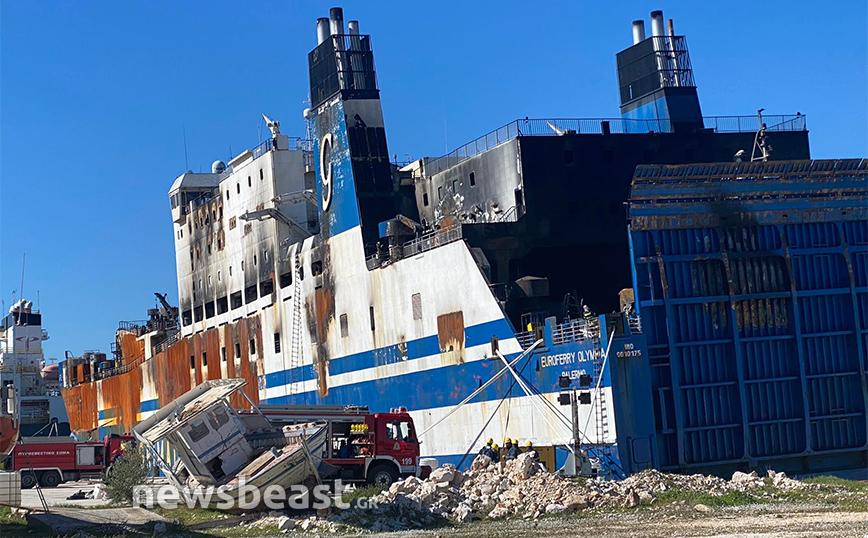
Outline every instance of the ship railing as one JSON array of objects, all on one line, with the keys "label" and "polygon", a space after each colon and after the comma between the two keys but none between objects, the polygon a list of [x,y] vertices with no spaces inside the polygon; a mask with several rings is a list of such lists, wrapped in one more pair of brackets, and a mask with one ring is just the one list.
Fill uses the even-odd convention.
[{"label": "ship railing", "polygon": [[532,331],[525,331],[521,332],[516,332],[515,336],[519,344],[523,350],[527,350],[533,345],[534,341],[534,335]]},{"label": "ship railing", "polygon": [[[556,136],[576,134],[644,134],[650,132],[672,133],[675,125],[668,120],[654,119],[602,118],[564,118],[534,119],[526,118],[513,121],[478,138],[440,157],[423,160],[424,175],[429,177],[519,137],[526,136]],[[703,116],[703,127],[718,132],[753,132],[758,131],[757,116]],[[801,114],[793,115],[773,115],[763,116],[767,131],[806,131],[806,116]]]},{"label": "ship railing", "polygon": [[[297,150],[312,151],[313,146],[313,142],[310,140],[297,137],[288,137],[288,148]],[[253,159],[257,159],[264,154],[274,149],[274,138],[269,138],[261,143],[252,150],[253,155]]]},{"label": "ship railing", "polygon": [[629,314],[627,317],[628,326],[631,334],[641,334],[642,332],[641,318],[635,314]]},{"label": "ship railing", "polygon": [[408,242],[403,247],[403,254],[405,258],[457,241],[463,238],[462,225],[459,223],[439,230],[427,233],[418,238]]},{"label": "ship railing", "polygon": [[[703,124],[706,129],[711,129],[715,132],[745,132],[758,131],[760,127],[756,116],[716,116],[712,117],[703,117]],[[802,131],[806,130],[806,116],[799,113],[795,115],[771,115],[763,116],[763,122],[766,126],[766,131],[776,132],[797,131]]]},{"label": "ship railing", "polygon": [[391,247],[388,253],[376,253],[365,258],[367,270],[373,270],[395,261],[416,255],[459,240],[463,238],[462,225],[458,223],[450,226],[426,233],[419,237],[408,242],[401,246]]},{"label": "ship railing", "polygon": [[137,359],[121,366],[106,370],[94,372],[92,375],[94,381],[108,378],[123,374],[128,372],[139,366],[148,359],[145,357],[141,357]]},{"label": "ship railing", "polygon": [[581,342],[586,340],[595,339],[600,337],[600,325],[597,319],[593,318],[589,320],[582,319],[570,320],[552,328],[552,341],[553,345],[558,345],[573,342]]},{"label": "ship railing", "polygon": [[160,353],[168,349],[172,345],[180,340],[181,336],[180,330],[170,336],[165,340],[159,343],[154,346],[154,354]]}]

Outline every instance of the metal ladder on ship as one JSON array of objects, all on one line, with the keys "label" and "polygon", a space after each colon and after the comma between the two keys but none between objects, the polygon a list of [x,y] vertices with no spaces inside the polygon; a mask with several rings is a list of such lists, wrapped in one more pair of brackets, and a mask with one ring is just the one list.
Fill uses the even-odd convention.
[{"label": "metal ladder on ship", "polygon": [[289,375],[287,397],[287,404],[296,404],[297,395],[300,391],[301,377],[301,340],[302,336],[301,313],[302,307],[301,270],[300,255],[297,247],[294,258],[294,266],[293,275],[294,281],[293,294],[292,329],[291,334]]},{"label": "metal ladder on ship", "polygon": [[[603,465],[602,474],[607,478],[612,478],[618,463],[614,462],[612,446],[609,442],[609,427],[607,401],[601,382],[596,395],[596,401],[594,406],[596,434],[596,442],[595,453]],[[595,381],[602,378],[604,359],[601,344],[601,337],[598,326],[596,335],[593,339],[594,358],[593,363]]]}]

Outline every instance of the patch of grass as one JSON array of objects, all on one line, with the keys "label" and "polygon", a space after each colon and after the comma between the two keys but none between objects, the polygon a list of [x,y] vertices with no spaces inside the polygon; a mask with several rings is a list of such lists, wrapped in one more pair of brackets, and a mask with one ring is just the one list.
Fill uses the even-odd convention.
[{"label": "patch of grass", "polygon": [[6,506],[0,506],[0,524],[4,525],[26,525],[26,519],[23,514],[18,513],[14,513],[10,507]]},{"label": "patch of grass", "polygon": [[168,509],[160,507],[154,507],[151,511],[170,520],[176,520],[180,525],[185,526],[192,525],[203,522],[229,518],[234,516],[223,511],[203,508],[199,507],[195,508],[189,508],[180,504],[176,509]]},{"label": "patch of grass", "polygon": [[730,491],[720,495],[714,495],[706,493],[689,491],[678,488],[673,488],[658,494],[656,503],[669,504],[674,504],[684,501],[684,504],[691,505],[702,504],[711,507],[744,506],[745,505],[764,502],[764,500],[755,497],[746,492],[734,491]]},{"label": "patch of grass", "polygon": [[868,482],[862,482],[844,479],[833,476],[819,476],[808,478],[803,480],[804,483],[821,485],[844,489],[851,492],[863,492],[868,491]]},{"label": "patch of grass", "polygon": [[376,496],[383,491],[383,487],[378,485],[371,485],[364,487],[358,487],[352,490],[342,492],[342,501],[350,504],[359,499],[365,499]]}]

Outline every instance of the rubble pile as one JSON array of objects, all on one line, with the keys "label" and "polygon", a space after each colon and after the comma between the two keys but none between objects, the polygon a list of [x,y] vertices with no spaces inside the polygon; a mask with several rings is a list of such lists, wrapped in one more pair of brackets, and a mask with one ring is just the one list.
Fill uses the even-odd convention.
[{"label": "rubble pile", "polygon": [[[508,516],[535,518],[545,514],[554,514],[586,509],[610,507],[636,507],[643,503],[653,503],[660,493],[673,489],[719,496],[733,491],[746,492],[758,497],[774,496],[776,491],[817,489],[821,486],[807,484],[787,478],[785,474],[769,471],[768,476],[736,472],[730,480],[702,475],[672,475],[649,470],[619,481],[597,479],[579,480],[566,479],[548,472],[534,460],[532,453],[524,453],[514,461],[494,463],[485,455],[476,456],[469,471],[463,473],[448,463],[437,469],[425,480],[412,477],[393,484],[389,489],[369,499],[379,507],[366,511],[379,531],[404,529],[426,525],[440,517],[453,522],[466,522],[478,517],[498,518]],[[354,508],[332,517],[333,521],[352,521],[360,512]]]}]

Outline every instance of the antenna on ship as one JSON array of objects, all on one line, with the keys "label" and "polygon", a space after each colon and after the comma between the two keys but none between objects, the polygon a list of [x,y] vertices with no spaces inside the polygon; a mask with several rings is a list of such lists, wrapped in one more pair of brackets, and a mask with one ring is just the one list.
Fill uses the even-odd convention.
[{"label": "antenna on ship", "polygon": [[758,126],[758,130],[756,134],[751,155],[751,162],[761,161],[766,162],[768,161],[772,148],[767,142],[766,130],[767,126],[763,121],[762,114],[765,108],[760,108],[757,112]]},{"label": "antenna on ship", "polygon": [[24,298],[24,283],[26,263],[26,253],[24,253],[23,256],[22,264],[21,283],[19,290],[20,290],[20,295],[23,300]]},{"label": "antenna on ship", "polygon": [[185,170],[189,170],[188,162],[187,145],[186,134],[185,125],[182,126],[183,132],[184,149],[185,163]]}]

